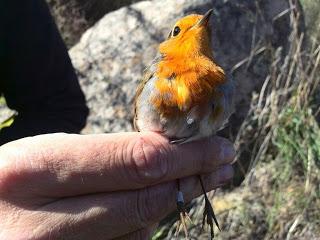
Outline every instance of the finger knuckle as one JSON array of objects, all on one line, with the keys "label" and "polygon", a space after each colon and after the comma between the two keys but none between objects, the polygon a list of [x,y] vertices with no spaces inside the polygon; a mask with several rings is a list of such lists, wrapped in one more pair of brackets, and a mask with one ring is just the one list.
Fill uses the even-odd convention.
[{"label": "finger knuckle", "polygon": [[164,147],[157,143],[146,139],[143,137],[139,137],[135,142],[132,148],[131,159],[134,171],[133,170],[134,179],[141,183],[153,183],[161,180],[167,175],[168,171],[168,161]]},{"label": "finger knuckle", "polygon": [[18,168],[17,170],[18,163],[23,157],[23,155],[19,149],[13,144],[9,144],[2,146],[0,149],[0,196],[7,193],[12,186],[16,181],[16,179],[19,175]]},{"label": "finger knuckle", "polygon": [[22,190],[26,189],[27,185],[29,187],[35,182],[31,181],[38,175],[35,174],[39,171],[44,171],[46,168],[43,166],[52,165],[52,163],[45,160],[45,155],[42,149],[38,150],[36,145],[32,143],[34,137],[30,137],[11,142],[0,147],[0,194],[9,194],[13,195],[18,192]]}]

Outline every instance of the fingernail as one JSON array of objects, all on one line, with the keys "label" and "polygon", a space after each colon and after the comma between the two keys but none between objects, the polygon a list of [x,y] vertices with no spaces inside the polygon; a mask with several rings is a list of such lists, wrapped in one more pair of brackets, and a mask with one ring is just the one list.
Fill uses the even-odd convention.
[{"label": "fingernail", "polygon": [[236,154],[234,148],[233,144],[232,144],[228,141],[224,141],[222,144],[221,159],[229,160],[227,161],[230,162],[234,159]]},{"label": "fingernail", "polygon": [[223,166],[219,171],[219,175],[218,173],[219,177],[218,184],[220,185],[224,185],[230,181],[233,177],[234,173],[233,167],[230,165],[227,165]]}]

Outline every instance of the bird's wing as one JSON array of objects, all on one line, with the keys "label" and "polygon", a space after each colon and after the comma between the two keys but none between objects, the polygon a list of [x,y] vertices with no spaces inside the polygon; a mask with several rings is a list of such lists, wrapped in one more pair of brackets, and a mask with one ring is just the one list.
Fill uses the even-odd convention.
[{"label": "bird's wing", "polygon": [[227,82],[223,84],[220,88],[223,93],[224,97],[224,102],[226,111],[225,112],[224,118],[227,119],[231,116],[230,115],[234,113],[235,109],[234,103],[235,99],[235,83],[232,75],[230,74],[227,75],[228,80]]},{"label": "bird's wing", "polygon": [[233,113],[235,110],[234,104],[235,92],[235,88],[233,78],[231,74],[227,75],[227,80],[224,84],[220,85],[218,89],[221,94],[221,96],[218,101],[216,107],[222,110],[218,111],[218,115],[216,111],[214,111],[212,117],[217,118],[217,122],[219,122],[219,124],[217,124],[217,130],[219,130],[223,129],[228,122],[229,118]]},{"label": "bird's wing", "polygon": [[[138,86],[136,92],[134,99],[134,103],[137,103],[138,99],[138,98],[142,92],[147,82],[154,76],[156,69],[157,63],[161,60],[162,56],[160,55],[153,60],[150,66],[145,69],[144,74],[141,81]],[[137,104],[135,104],[134,107],[134,117],[133,121],[134,129],[137,131],[139,131],[139,129],[136,123],[137,119]]]}]

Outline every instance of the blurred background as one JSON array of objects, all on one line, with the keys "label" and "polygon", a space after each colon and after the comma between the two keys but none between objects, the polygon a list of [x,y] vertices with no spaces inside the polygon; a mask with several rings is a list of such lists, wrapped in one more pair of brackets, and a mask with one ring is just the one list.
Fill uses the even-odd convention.
[{"label": "blurred background", "polygon": [[[210,8],[215,9],[211,20],[212,32],[212,41],[215,59],[236,81],[236,110],[227,128],[218,134],[233,140],[237,150],[236,175],[232,183],[210,195],[220,224],[224,230],[216,235],[218,239],[320,239],[320,85],[320,0],[179,0],[175,1],[165,0],[142,1],[134,0],[47,0],[58,27],[69,49],[70,56],[75,67],[91,113],[83,133],[92,133],[132,131],[133,108],[132,103],[136,88],[144,69],[155,57],[158,44],[165,39],[176,19],[190,13],[204,13]],[[208,239],[207,231],[200,232],[202,217],[203,200],[201,196],[190,204],[190,213],[195,225],[190,226],[192,239]],[[174,239],[173,234],[175,230],[175,213],[162,221],[153,239]],[[6,107],[4,100],[0,99],[0,122],[11,115],[12,111]]]}]

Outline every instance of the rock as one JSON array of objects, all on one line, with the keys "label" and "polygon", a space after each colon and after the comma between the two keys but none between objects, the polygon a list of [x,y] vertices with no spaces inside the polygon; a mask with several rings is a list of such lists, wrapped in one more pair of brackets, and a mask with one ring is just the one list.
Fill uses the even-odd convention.
[{"label": "rock", "polygon": [[67,46],[70,47],[77,43],[85,30],[86,30],[95,23],[108,12],[115,10],[123,6],[125,6],[142,0],[119,0],[115,1],[111,0],[89,0],[91,1],[83,0],[46,0],[50,8],[51,12],[55,19],[58,27]]},{"label": "rock", "polygon": [[84,34],[80,42],[69,51],[74,65],[77,71],[91,111],[85,133],[90,133],[128,131],[132,130],[133,99],[137,85],[141,78],[143,71],[156,55],[158,44],[165,39],[170,29],[178,18],[191,13],[205,13],[208,9],[213,8],[214,12],[211,20],[213,45],[215,59],[227,72],[232,73],[237,85],[236,96],[236,112],[232,119],[233,129],[237,129],[247,113],[251,98],[252,92],[260,88],[268,73],[270,62],[270,54],[267,50],[270,46],[286,48],[288,38],[290,30],[289,14],[279,15],[288,8],[287,0],[252,1],[240,0],[181,0],[177,1],[163,0],[161,1],[146,1],[137,3],[108,14]]},{"label": "rock", "polygon": [[91,25],[92,24],[96,22],[104,16],[105,14],[118,9],[124,6],[126,6],[140,1],[142,0],[116,0],[118,1],[110,0],[89,0],[91,1],[83,0],[75,0],[84,12],[85,13],[85,17]]},{"label": "rock", "polygon": [[90,27],[89,23],[85,17],[85,13],[77,3],[75,0],[66,1],[64,0],[46,0],[50,8],[52,16],[55,18],[55,21],[64,41],[68,47],[74,46],[73,45],[78,42],[80,38],[84,31]]}]

